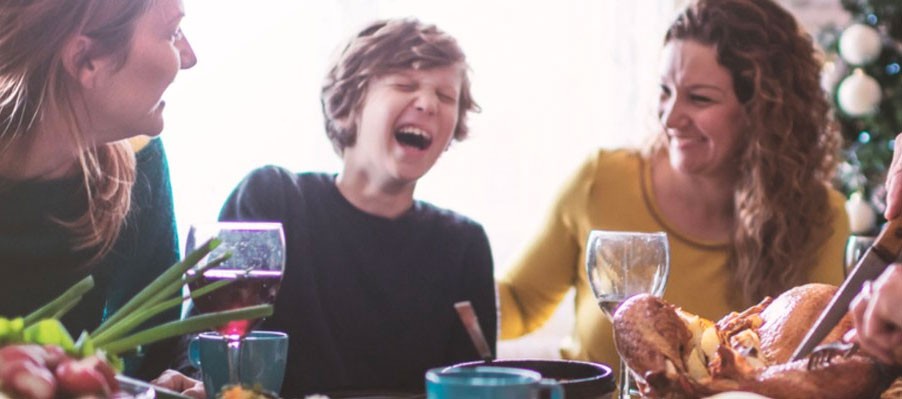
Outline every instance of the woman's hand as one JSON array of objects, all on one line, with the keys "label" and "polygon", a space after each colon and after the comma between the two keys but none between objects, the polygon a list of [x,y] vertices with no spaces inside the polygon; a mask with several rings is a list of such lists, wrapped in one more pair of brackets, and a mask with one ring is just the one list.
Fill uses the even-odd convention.
[{"label": "woman's hand", "polygon": [[[858,342],[862,350],[872,355],[883,363],[890,364],[902,365],[902,264],[892,264],[873,283],[869,282],[865,284],[862,290],[851,303],[850,310],[855,326],[845,337],[847,341]],[[894,158],[894,169],[897,164]],[[901,180],[897,184],[902,184]]]},{"label": "woman's hand", "polygon": [[169,369],[165,371],[158,377],[150,382],[154,385],[175,391],[195,399],[206,399],[204,387],[202,382],[188,377],[177,371]]},{"label": "woman's hand", "polygon": [[887,205],[884,215],[887,220],[891,220],[899,216],[902,211],[902,132],[896,136],[892,162],[888,170],[885,185],[887,193],[886,201]]}]

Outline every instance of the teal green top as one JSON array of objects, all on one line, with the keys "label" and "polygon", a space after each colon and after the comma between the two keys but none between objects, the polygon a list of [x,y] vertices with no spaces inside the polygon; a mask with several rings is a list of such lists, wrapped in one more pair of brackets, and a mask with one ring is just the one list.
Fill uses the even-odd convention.
[{"label": "teal green top", "polygon": [[[62,320],[74,338],[82,331],[95,329],[102,319],[116,310],[179,258],[178,244],[168,166],[161,140],[155,138],[137,154],[137,175],[133,190],[132,207],[120,235],[111,252],[97,263],[86,267],[77,267],[89,254],[73,250],[69,246],[67,233],[51,217],[67,218],[80,212],[86,206],[84,192],[80,178],[22,183],[0,193],[0,307],[0,316],[12,317],[24,315],[47,302],[90,273],[95,278],[95,286]],[[174,355],[174,346],[168,344],[147,347],[141,357],[126,357],[126,373],[142,378],[155,378],[168,364]],[[156,322],[179,318],[179,309],[175,309],[157,318]]]}]

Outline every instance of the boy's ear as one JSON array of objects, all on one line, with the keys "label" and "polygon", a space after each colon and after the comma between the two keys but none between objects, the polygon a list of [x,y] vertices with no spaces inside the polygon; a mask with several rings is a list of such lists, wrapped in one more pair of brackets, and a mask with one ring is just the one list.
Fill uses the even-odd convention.
[{"label": "boy's ear", "polygon": [[350,114],[341,118],[333,119],[333,123],[340,129],[345,132],[357,129],[357,121],[354,120]]},{"label": "boy's ear", "polygon": [[70,76],[81,84],[83,88],[91,88],[96,87],[99,74],[107,60],[97,58],[92,56],[94,43],[94,40],[84,35],[79,35],[74,38],[64,45],[62,52],[62,62],[65,69]]}]

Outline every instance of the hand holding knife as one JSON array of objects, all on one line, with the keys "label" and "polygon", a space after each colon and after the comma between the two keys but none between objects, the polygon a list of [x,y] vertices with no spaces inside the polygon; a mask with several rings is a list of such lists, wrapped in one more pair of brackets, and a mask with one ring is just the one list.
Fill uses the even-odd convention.
[{"label": "hand holding knife", "polygon": [[873,245],[864,255],[843,283],[815,324],[808,332],[792,356],[792,360],[798,360],[807,356],[837,324],[848,311],[851,301],[861,290],[864,283],[878,277],[888,265],[896,261],[902,253],[902,219],[895,219],[888,222],[886,227],[880,234]]}]

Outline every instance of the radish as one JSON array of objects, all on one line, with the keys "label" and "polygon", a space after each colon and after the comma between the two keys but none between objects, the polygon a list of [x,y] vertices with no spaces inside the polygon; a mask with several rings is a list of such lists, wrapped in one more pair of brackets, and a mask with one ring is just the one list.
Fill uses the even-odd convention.
[{"label": "radish", "polygon": [[61,347],[54,345],[43,345],[44,355],[44,360],[48,369],[53,370],[64,360],[68,358],[65,352]]},{"label": "radish", "polygon": [[56,368],[55,373],[61,389],[66,392],[76,396],[88,394],[101,394],[108,396],[112,393],[119,390],[118,382],[115,378],[115,372],[106,362],[96,356],[92,356],[79,360],[65,360]]},{"label": "radish", "polygon": [[30,361],[26,360],[19,360],[7,363],[4,363],[2,373],[0,373],[0,386],[3,390],[13,394],[15,396],[31,399],[52,399],[55,395],[57,386],[52,374],[49,370]]},{"label": "radish", "polygon": [[46,364],[45,358],[46,352],[43,348],[37,345],[14,345],[0,348],[0,370],[6,363],[10,363],[20,361],[26,361],[44,367]]}]

